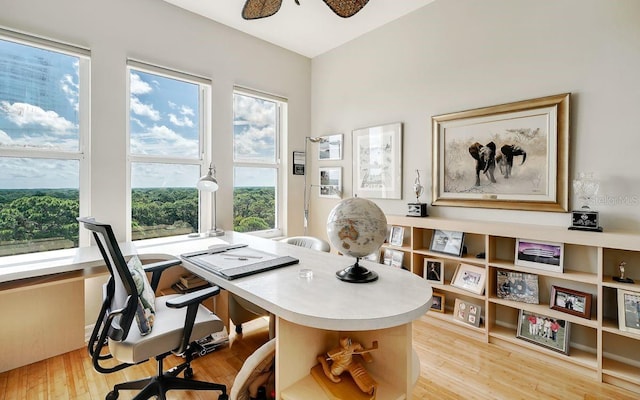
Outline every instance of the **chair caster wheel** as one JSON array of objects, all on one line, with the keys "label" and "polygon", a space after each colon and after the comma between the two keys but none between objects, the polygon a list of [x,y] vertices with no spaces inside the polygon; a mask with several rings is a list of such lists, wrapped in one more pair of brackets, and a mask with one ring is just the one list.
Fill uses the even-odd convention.
[{"label": "chair caster wheel", "polygon": [[186,368],[184,372],[184,378],[187,379],[192,379],[194,376],[193,369],[191,368]]},{"label": "chair caster wheel", "polygon": [[119,394],[116,390],[109,392],[105,398],[105,400],[114,400],[118,399],[119,395]]},{"label": "chair caster wheel", "polygon": [[221,394],[218,398],[218,400],[228,400],[229,398],[227,394]]}]

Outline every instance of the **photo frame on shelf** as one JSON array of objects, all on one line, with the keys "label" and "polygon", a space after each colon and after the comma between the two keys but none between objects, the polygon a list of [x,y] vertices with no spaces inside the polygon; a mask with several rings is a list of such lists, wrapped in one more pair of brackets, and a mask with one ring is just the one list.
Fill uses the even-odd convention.
[{"label": "photo frame on shelf", "polygon": [[404,227],[400,226],[392,226],[390,232],[389,238],[388,241],[391,245],[399,247],[403,245],[404,235]]},{"label": "photo frame on shelf", "polygon": [[363,256],[363,260],[366,260],[378,263],[380,263],[380,250],[376,250],[376,251],[364,257]]},{"label": "photo frame on shelf", "polygon": [[352,134],[353,164],[353,190],[354,196],[366,198],[397,199],[402,199],[402,135],[403,127],[402,123],[394,123],[354,130]]},{"label": "photo frame on shelf", "polygon": [[319,167],[319,196],[327,198],[341,198],[342,186],[342,167]]},{"label": "photo frame on shelf", "polygon": [[622,331],[628,332],[636,334],[640,334],[640,292],[623,289],[617,289],[618,313],[619,329]]},{"label": "photo frame on shelf", "polygon": [[539,292],[538,275],[519,272],[506,270],[496,270],[497,280],[497,297],[501,299],[534,304],[539,304]]},{"label": "photo frame on shelf", "polygon": [[568,212],[568,177],[570,92],[556,95],[435,116],[432,117],[433,148],[433,205],[563,212]]},{"label": "photo frame on shelf", "polygon": [[403,268],[404,256],[404,252],[402,251],[396,250],[392,250],[391,262],[391,266],[397,268],[401,269]]},{"label": "photo frame on shelf", "polygon": [[462,256],[464,243],[464,232],[452,231],[435,229],[433,232],[430,244],[430,251],[454,256],[458,257]]},{"label": "photo frame on shelf", "polygon": [[423,274],[423,278],[431,282],[440,284],[444,284],[444,260],[440,259],[432,258],[425,258],[424,261]]},{"label": "photo frame on shelf", "polygon": [[550,297],[550,308],[556,310],[588,319],[592,318],[591,317],[592,294],[552,285]]},{"label": "photo frame on shelf", "polygon": [[430,309],[437,312],[444,313],[445,309],[445,295],[441,293],[434,293],[436,292],[432,293],[432,303]]},{"label": "photo frame on shelf", "polygon": [[477,266],[463,263],[460,263],[457,267],[451,282],[451,286],[457,287],[464,290],[480,295],[484,294],[486,277],[486,271],[484,267]]},{"label": "photo frame on shelf", "polygon": [[514,265],[522,266],[559,273],[563,273],[564,251],[564,243],[559,243],[522,239],[516,239],[515,258]]},{"label": "photo frame on shelf", "polygon": [[455,299],[453,318],[456,321],[460,322],[477,327],[479,327],[482,314],[482,308],[480,305],[470,302],[464,301],[458,298]]},{"label": "photo frame on shelf", "polygon": [[554,318],[544,315],[524,310],[520,310],[516,337],[518,338],[555,351],[565,354],[569,354],[570,324],[568,321]]},{"label": "photo frame on shelf", "polygon": [[332,135],[322,136],[320,141],[318,143],[318,160],[325,161],[342,160],[343,154],[343,134],[334,134]]}]

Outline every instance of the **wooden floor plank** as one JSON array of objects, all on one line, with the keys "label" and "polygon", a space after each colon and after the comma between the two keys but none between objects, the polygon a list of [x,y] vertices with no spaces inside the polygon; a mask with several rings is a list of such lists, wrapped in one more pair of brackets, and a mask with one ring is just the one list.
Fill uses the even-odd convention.
[{"label": "wooden floor plank", "polygon": [[[537,398],[571,400],[637,400],[640,395],[595,380],[567,369],[560,369],[554,363],[531,359],[520,353],[510,351],[492,344],[482,343],[446,329],[431,322],[427,317],[414,322],[413,337],[414,347],[420,358],[420,376],[410,400],[512,400]],[[85,348],[0,374],[0,400],[33,399],[61,399],[102,400],[115,384],[128,380],[138,379],[155,374],[156,364],[152,361],[110,374],[101,374],[95,371]],[[245,324],[243,336],[232,333],[230,344],[193,361],[194,379],[223,383],[230,389],[234,379],[244,360],[257,348],[268,340],[268,327],[265,320],[258,320]],[[168,392],[168,399],[202,400],[216,398],[209,392]],[[179,364],[183,358],[171,356],[166,360],[165,368]],[[131,399],[136,393],[121,391],[119,399]]]}]

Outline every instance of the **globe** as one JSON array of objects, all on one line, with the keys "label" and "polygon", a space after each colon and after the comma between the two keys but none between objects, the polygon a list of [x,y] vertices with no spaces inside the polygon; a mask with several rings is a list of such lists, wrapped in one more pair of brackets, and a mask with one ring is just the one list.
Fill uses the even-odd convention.
[{"label": "globe", "polygon": [[354,197],[339,202],[330,212],[327,221],[327,232],[329,240],[339,252],[356,258],[355,264],[336,273],[338,278],[345,281],[358,283],[374,281],[378,278],[377,274],[359,265],[359,258],[369,255],[377,251],[384,242],[387,234],[387,220],[383,212],[374,202],[362,198]]}]

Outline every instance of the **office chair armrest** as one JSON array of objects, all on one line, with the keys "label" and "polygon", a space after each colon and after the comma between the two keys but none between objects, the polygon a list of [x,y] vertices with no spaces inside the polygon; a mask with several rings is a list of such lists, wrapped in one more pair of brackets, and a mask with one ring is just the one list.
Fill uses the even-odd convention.
[{"label": "office chair armrest", "polygon": [[163,271],[169,268],[174,266],[181,265],[181,261],[177,259],[173,260],[169,260],[156,262],[147,264],[143,264],[143,269],[147,272],[151,272],[152,276],[150,284],[153,291],[156,292],[159,284],[161,275]]},{"label": "office chair armrest", "polygon": [[182,308],[191,304],[200,303],[204,300],[219,294],[220,290],[219,286],[211,286],[194,292],[185,294],[175,298],[170,299],[166,303],[167,307],[172,308]]}]

